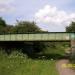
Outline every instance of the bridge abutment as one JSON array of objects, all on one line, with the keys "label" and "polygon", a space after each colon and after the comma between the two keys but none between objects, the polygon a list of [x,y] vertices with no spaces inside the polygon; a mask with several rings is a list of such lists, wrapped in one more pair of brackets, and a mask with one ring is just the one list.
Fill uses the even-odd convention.
[{"label": "bridge abutment", "polygon": [[75,58],[75,40],[71,40],[71,54],[72,58]]}]

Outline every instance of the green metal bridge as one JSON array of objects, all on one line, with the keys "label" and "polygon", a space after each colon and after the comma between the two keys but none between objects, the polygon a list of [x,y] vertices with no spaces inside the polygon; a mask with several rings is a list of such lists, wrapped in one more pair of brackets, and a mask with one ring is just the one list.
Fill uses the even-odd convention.
[{"label": "green metal bridge", "polygon": [[14,34],[0,34],[0,41],[67,41],[74,40],[75,38],[75,33],[71,33],[61,32],[50,32],[52,33],[48,32],[44,32],[40,33],[28,33],[20,34],[22,33]]},{"label": "green metal bridge", "polygon": [[6,42],[19,41],[69,41],[71,45],[71,52],[73,57],[75,53],[75,33],[59,32],[50,32],[52,33],[48,32],[42,32],[40,33],[26,33],[20,34],[22,33],[14,34],[0,34],[0,42]]}]

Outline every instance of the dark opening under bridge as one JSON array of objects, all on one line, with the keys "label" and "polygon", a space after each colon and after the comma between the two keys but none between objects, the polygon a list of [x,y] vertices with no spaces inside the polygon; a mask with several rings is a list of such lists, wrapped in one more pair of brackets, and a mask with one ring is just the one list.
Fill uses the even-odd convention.
[{"label": "dark opening under bridge", "polygon": [[20,34],[22,33],[14,34],[0,34],[0,41],[12,41],[10,42],[15,41],[70,41],[71,43],[71,49],[74,55],[75,51],[75,33],[59,32],[44,32],[38,33],[40,32],[36,33],[26,33]]}]

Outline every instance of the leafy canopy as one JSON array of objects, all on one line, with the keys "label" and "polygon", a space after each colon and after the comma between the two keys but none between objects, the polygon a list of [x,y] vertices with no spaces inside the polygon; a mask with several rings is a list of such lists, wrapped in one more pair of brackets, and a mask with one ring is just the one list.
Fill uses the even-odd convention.
[{"label": "leafy canopy", "polygon": [[75,22],[73,22],[68,26],[66,28],[66,32],[75,32]]}]

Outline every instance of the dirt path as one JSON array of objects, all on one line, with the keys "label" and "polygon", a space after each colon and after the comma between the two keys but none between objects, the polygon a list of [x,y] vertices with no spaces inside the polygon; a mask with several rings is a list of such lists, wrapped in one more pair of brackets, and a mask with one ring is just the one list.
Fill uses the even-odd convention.
[{"label": "dirt path", "polygon": [[59,73],[59,75],[75,75],[75,71],[67,67],[63,67],[65,66],[62,64],[67,64],[68,62],[69,61],[65,59],[61,59],[63,60],[59,60],[56,64],[56,67]]}]

